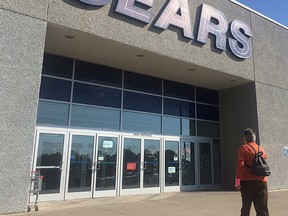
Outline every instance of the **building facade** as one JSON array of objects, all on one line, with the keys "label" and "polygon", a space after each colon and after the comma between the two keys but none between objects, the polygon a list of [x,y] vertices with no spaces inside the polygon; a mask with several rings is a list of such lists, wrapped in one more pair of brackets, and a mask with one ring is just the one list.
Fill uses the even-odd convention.
[{"label": "building facade", "polygon": [[166,1],[141,0],[89,0],[37,0],[17,1],[7,0],[0,3],[1,80],[0,126],[1,138],[0,213],[5,213],[26,211],[30,186],[30,171],[39,170],[43,178],[40,200],[60,200],[149,193],[163,193],[172,191],[233,189],[238,146],[242,144],[242,131],[249,126],[257,131],[257,141],[265,147],[272,172],[269,182],[269,190],[288,189],[287,152],[288,90],[287,66],[288,33],[286,28],[232,1],[224,0]]}]

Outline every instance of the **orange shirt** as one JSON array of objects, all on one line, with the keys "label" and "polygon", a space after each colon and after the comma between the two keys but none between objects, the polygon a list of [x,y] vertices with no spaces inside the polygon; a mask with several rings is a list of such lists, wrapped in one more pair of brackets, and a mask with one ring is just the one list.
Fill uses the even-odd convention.
[{"label": "orange shirt", "polygon": [[[246,162],[247,165],[251,167],[255,154],[254,150],[247,144],[246,143],[239,147],[238,153],[238,157],[236,173],[236,179],[245,180],[254,180],[263,181],[267,182],[268,179],[267,176],[259,176],[253,175],[250,169],[251,168],[246,167],[244,162]],[[263,152],[263,156],[266,160],[267,157],[266,153],[263,147],[261,146],[259,146],[259,151],[261,151]],[[255,142],[250,142],[249,144],[253,146],[257,153],[258,149],[258,144]]]}]

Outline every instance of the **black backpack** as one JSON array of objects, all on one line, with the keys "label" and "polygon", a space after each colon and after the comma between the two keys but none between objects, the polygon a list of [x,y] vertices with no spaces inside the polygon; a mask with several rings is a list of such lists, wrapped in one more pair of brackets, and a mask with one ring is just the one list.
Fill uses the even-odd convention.
[{"label": "black backpack", "polygon": [[257,153],[253,146],[247,143],[250,147],[254,150],[255,154],[251,167],[249,166],[245,163],[245,165],[251,169],[252,174],[259,176],[269,176],[271,173],[270,168],[266,160],[262,157],[263,153],[261,150],[259,153],[259,145],[258,147],[258,151]]}]

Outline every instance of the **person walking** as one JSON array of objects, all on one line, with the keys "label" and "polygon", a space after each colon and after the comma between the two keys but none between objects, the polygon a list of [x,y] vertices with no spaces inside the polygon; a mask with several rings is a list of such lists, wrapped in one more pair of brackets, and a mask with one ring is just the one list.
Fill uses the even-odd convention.
[{"label": "person walking", "polygon": [[250,168],[252,164],[255,154],[254,150],[249,145],[253,146],[256,152],[259,146],[259,151],[263,151],[263,156],[266,160],[267,155],[263,147],[258,145],[256,142],[256,135],[254,130],[249,128],[245,129],[243,134],[244,136],[244,144],[239,147],[238,154],[237,166],[236,171],[235,186],[236,190],[241,192],[242,201],[241,216],[249,216],[252,202],[254,206],[256,212],[256,216],[269,216],[268,203],[268,188],[267,183],[268,179],[267,176],[261,176],[253,175]]}]

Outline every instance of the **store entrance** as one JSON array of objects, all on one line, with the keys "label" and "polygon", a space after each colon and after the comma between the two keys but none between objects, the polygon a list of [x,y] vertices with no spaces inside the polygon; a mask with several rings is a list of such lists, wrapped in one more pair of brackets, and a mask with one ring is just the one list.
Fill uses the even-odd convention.
[{"label": "store entrance", "polygon": [[124,136],[122,139],[122,157],[121,182],[120,195],[134,194],[151,193],[160,193],[160,142],[161,142],[160,138],[150,138],[132,137]]},{"label": "store entrance", "polygon": [[196,140],[192,139],[181,139],[180,145],[181,153],[181,184],[181,191],[199,190],[212,189],[214,188],[214,184],[213,173],[214,173],[213,166],[213,153],[212,149],[213,145],[212,139],[200,139]]},{"label": "store entrance", "polygon": [[149,135],[130,134],[81,130],[70,130],[51,128],[40,128],[37,132],[33,168],[32,170],[39,170],[43,178],[42,188],[39,198],[40,201],[49,200],[58,200],[128,195],[137,194],[170,192],[209,189],[213,189],[215,182],[215,148],[212,139],[180,139],[180,137]]}]

